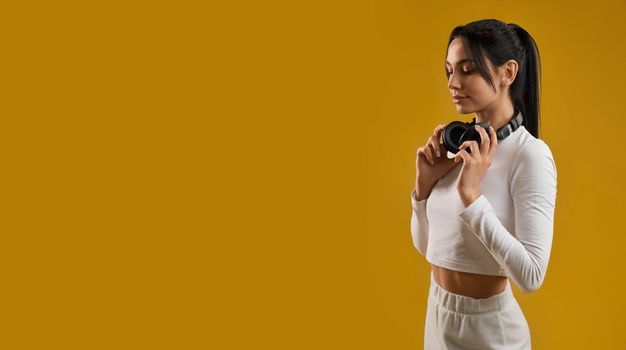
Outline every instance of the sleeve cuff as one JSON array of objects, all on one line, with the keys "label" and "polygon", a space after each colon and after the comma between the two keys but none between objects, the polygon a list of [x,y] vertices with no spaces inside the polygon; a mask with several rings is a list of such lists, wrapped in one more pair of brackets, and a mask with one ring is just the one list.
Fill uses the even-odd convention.
[{"label": "sleeve cuff", "polygon": [[478,198],[474,200],[471,204],[463,209],[458,215],[471,227],[472,219],[476,219],[481,213],[486,212],[493,211],[493,208],[487,198],[482,193]]},{"label": "sleeve cuff", "polygon": [[428,198],[422,199],[424,200],[419,200],[417,199],[415,189],[413,189],[411,193],[411,199],[412,205],[415,210],[421,210],[425,209]]}]

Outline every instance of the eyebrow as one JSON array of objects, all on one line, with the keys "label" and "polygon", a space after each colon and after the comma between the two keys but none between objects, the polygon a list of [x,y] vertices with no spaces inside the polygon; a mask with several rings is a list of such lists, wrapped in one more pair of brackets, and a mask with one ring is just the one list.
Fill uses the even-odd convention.
[{"label": "eyebrow", "polygon": [[[470,59],[466,58],[464,59],[463,59],[458,62],[457,61],[457,65],[467,62],[475,62],[475,60]],[[450,64],[450,62],[446,61],[446,64]]]}]

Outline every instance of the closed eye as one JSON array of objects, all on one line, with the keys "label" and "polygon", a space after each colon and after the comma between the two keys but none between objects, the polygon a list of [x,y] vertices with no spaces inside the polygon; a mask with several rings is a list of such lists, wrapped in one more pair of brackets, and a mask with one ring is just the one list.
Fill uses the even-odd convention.
[{"label": "closed eye", "polygon": [[[464,74],[468,75],[474,72],[474,70],[469,70],[465,71],[465,70],[461,72],[466,73]],[[446,70],[446,76],[448,76],[448,77],[453,73]]]}]

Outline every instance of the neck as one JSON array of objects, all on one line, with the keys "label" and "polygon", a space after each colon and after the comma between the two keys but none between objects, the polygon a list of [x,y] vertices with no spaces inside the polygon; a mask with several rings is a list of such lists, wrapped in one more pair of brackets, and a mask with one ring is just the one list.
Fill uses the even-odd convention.
[{"label": "neck", "polygon": [[509,123],[512,118],[516,116],[512,114],[516,111],[511,103],[508,103],[503,106],[495,109],[487,109],[477,112],[476,113],[476,122],[486,122],[497,131],[500,128]]}]

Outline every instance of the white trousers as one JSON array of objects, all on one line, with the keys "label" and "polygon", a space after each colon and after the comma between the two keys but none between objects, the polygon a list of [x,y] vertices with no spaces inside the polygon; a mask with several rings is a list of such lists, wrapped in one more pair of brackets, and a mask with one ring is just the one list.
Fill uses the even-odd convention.
[{"label": "white trousers", "polygon": [[483,350],[492,349],[531,349],[530,330],[526,319],[512,292],[508,279],[505,290],[498,294],[485,298],[478,299],[449,292],[437,284],[431,270],[431,276],[425,325],[424,350],[479,349]]}]

